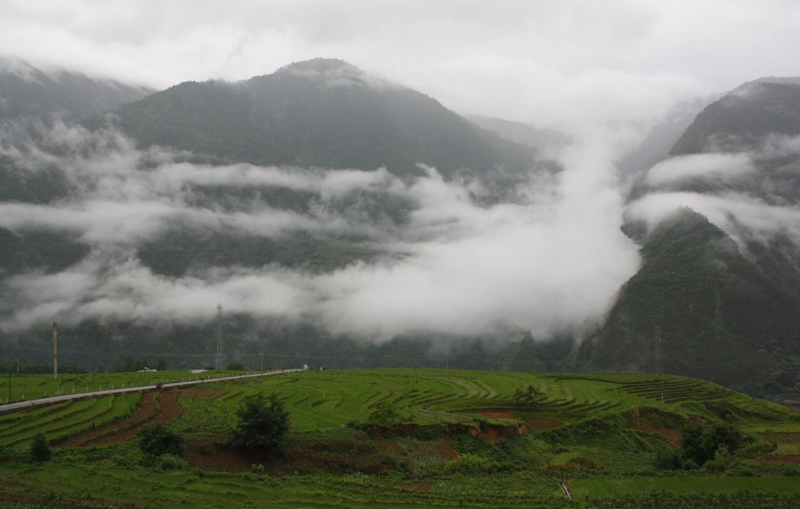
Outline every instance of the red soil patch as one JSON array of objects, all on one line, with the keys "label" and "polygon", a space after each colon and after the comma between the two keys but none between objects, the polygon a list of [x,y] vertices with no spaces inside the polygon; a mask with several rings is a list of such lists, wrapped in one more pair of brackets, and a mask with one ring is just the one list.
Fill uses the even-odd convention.
[{"label": "red soil patch", "polygon": [[704,417],[692,414],[687,414],[688,418],[697,422],[708,424],[710,421]]},{"label": "red soil patch", "polygon": [[479,414],[493,419],[519,420],[517,416],[510,412],[490,412],[479,412]]},{"label": "red soil patch", "polygon": [[253,464],[260,464],[264,462],[264,454],[248,451],[242,451],[226,448],[219,444],[211,442],[195,442],[189,444],[184,458],[188,461],[190,465],[206,470],[243,471],[250,471]]},{"label": "red soil patch", "polygon": [[449,460],[454,459],[460,456],[460,455],[450,444],[447,440],[443,439],[438,439],[435,449],[437,453],[442,457]]},{"label": "red soil patch", "polygon": [[525,422],[528,429],[535,432],[542,432],[551,431],[559,428],[564,425],[559,421],[548,419],[526,419]]},{"label": "red soil patch", "polygon": [[483,430],[483,436],[493,442],[497,442],[500,438],[498,430],[494,427],[490,427],[490,428]]},{"label": "red soil patch", "polygon": [[171,422],[180,416],[181,410],[176,401],[179,390],[173,389],[163,393],[158,400],[160,411],[156,412],[156,406],[153,392],[147,392],[142,395],[137,412],[131,417],[104,427],[78,436],[58,444],[57,447],[80,447],[94,445],[103,445],[118,442],[129,439],[136,435],[139,429],[150,422]]},{"label": "red soil patch", "polygon": [[662,435],[666,440],[675,445],[680,445],[680,440],[681,434],[677,431],[654,423],[644,420],[636,420],[636,427],[640,430],[650,433],[656,433]]}]

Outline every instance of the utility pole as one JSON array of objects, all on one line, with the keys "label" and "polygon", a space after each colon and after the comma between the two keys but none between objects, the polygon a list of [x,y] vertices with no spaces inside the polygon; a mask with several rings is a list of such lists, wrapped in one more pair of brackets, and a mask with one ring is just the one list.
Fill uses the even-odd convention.
[{"label": "utility pole", "polygon": [[217,348],[216,357],[216,369],[221,370],[225,369],[225,350],[223,334],[223,307],[221,303],[217,306],[218,314]]},{"label": "utility pole", "polygon": [[53,323],[53,361],[54,375],[54,379],[57,379],[58,370],[57,355],[57,323]]},{"label": "utility pole", "polygon": [[263,352],[261,353],[259,353],[260,361],[260,372],[263,372]]}]

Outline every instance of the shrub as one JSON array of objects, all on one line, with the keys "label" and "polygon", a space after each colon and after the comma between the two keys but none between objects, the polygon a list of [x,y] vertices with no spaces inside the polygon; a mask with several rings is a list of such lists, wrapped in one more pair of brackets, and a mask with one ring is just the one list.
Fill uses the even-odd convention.
[{"label": "shrub", "polygon": [[512,400],[515,406],[520,407],[530,407],[534,405],[539,401],[545,398],[545,394],[533,385],[529,385],[525,388],[517,388],[512,396]]},{"label": "shrub", "polygon": [[182,436],[168,429],[168,427],[161,423],[148,425],[143,427],[137,434],[139,438],[139,448],[143,453],[158,456],[169,454],[179,457],[183,455],[185,448],[184,440]]},{"label": "shrub", "polygon": [[718,452],[733,455],[740,449],[745,442],[745,437],[739,429],[731,425],[725,424],[714,424],[710,426],[706,426],[691,421],[682,429],[682,454],[685,459],[694,461],[698,465],[702,465],[709,461],[715,460]]},{"label": "shrub", "polygon": [[449,461],[444,467],[443,471],[447,474],[458,474],[475,475],[480,474],[493,473],[507,469],[507,466],[495,461],[473,454],[466,453],[453,460]]},{"label": "shrub", "polygon": [[285,436],[289,429],[289,415],[275,393],[265,400],[262,393],[245,398],[241,407],[237,411],[238,423],[233,432],[231,443],[234,447],[253,450],[257,450],[267,453],[278,449],[282,446]]},{"label": "shrub", "polygon": [[158,466],[163,470],[183,470],[188,467],[188,463],[181,458],[171,454],[163,454],[159,459]]},{"label": "shrub", "polygon": [[377,403],[367,419],[371,423],[383,426],[388,426],[398,421],[400,416],[395,409],[393,404],[388,400],[384,400]]},{"label": "shrub", "polygon": [[657,470],[676,470],[681,469],[682,465],[681,450],[673,446],[663,445],[656,448],[656,456],[654,462],[654,468]]},{"label": "shrub", "polygon": [[49,461],[52,456],[52,452],[48,442],[44,434],[42,433],[37,433],[32,440],[29,451],[31,460],[38,463]]}]

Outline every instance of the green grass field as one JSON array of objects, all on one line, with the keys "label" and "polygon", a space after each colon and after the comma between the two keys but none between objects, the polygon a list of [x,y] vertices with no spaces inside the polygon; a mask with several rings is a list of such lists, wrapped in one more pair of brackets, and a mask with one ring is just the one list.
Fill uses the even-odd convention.
[{"label": "green grass field", "polygon": [[[414,368],[400,369],[295,372],[270,377],[204,384],[171,393],[180,409],[168,426],[186,437],[190,444],[185,460],[170,468],[145,466],[135,438],[103,446],[57,449],[53,461],[37,466],[24,460],[31,436],[41,431],[53,442],[104,426],[135,412],[141,395],[94,398],[0,414],[0,442],[5,448],[5,464],[0,459],[0,499],[57,507],[94,507],[129,504],[133,507],[579,507],[564,497],[558,482],[568,480],[574,500],[618,501],[621,507],[645,507],[651,498],[666,507],[730,507],[728,494],[753,507],[800,507],[800,479],[797,467],[743,458],[729,472],[697,470],[674,476],[653,476],[654,453],[676,439],[679,427],[689,420],[730,423],[775,445],[772,455],[796,455],[800,436],[800,416],[788,408],[740,394],[709,382],[674,376],[657,377],[645,374],[566,374],[561,376],[503,372],[450,371]],[[238,457],[221,445],[236,423],[236,410],[245,398],[258,393],[278,396],[290,414],[292,431],[280,458]],[[395,427],[382,430],[363,426],[381,401],[390,401],[400,418]],[[514,391],[532,385],[544,395],[536,402],[522,407],[513,403]],[[107,375],[102,384],[132,384],[152,374]],[[27,377],[29,385],[53,391],[52,377]],[[263,461],[267,476],[248,473],[251,464]],[[181,373],[161,372],[163,381],[181,379]]]},{"label": "green grass field", "polygon": [[78,394],[104,390],[147,386],[175,382],[198,380],[211,377],[220,377],[237,375],[243,373],[230,371],[209,371],[201,373],[192,373],[188,371],[167,370],[138,373],[108,373],[72,375],[60,375],[55,380],[52,375],[24,375],[0,376],[0,399],[2,403],[27,401],[59,395]]}]

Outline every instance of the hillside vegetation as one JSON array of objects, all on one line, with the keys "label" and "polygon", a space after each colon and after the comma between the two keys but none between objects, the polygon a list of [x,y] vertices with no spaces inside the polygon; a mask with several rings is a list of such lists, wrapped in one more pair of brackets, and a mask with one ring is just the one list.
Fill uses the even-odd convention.
[{"label": "hillside vegetation", "polygon": [[[660,492],[661,507],[686,507],[687,500],[702,501],[709,507],[725,507],[730,499],[769,508],[798,503],[796,485],[787,475],[800,474],[791,464],[800,443],[800,416],[785,407],[739,394],[707,381],[682,377],[633,374],[565,374],[561,376],[515,373],[419,369],[387,370],[307,371],[227,383],[216,382],[185,389],[143,394],[138,411],[113,420],[106,409],[117,400],[103,398],[14,412],[0,417],[0,435],[7,460],[1,468],[11,479],[0,491],[0,499],[44,503],[48,495],[53,503],[83,508],[103,503],[135,503],[137,507],[225,506],[226,500],[253,507],[317,507],[323,500],[326,507],[578,507],[564,496],[560,482],[583,501],[615,500],[620,504],[640,504]],[[226,445],[243,399],[256,394],[275,395],[288,411],[292,429],[281,452],[271,455],[236,450]],[[743,444],[734,455],[720,456],[699,470],[697,466],[671,471],[658,464],[665,451],[679,451],[681,432],[690,423],[719,424],[742,433]],[[184,457],[149,458],[137,449],[135,431],[149,422],[162,422],[189,443]],[[55,446],[54,460],[32,469],[24,464],[26,440],[42,430]],[[97,424],[81,433],[69,433],[69,424],[89,421],[93,411]],[[731,482],[714,482],[713,496],[704,490],[703,479],[722,474]],[[374,410],[388,405],[393,411],[389,422],[376,423]],[[736,484],[737,476],[748,476],[748,484]],[[754,492],[741,493],[741,485]]]}]

